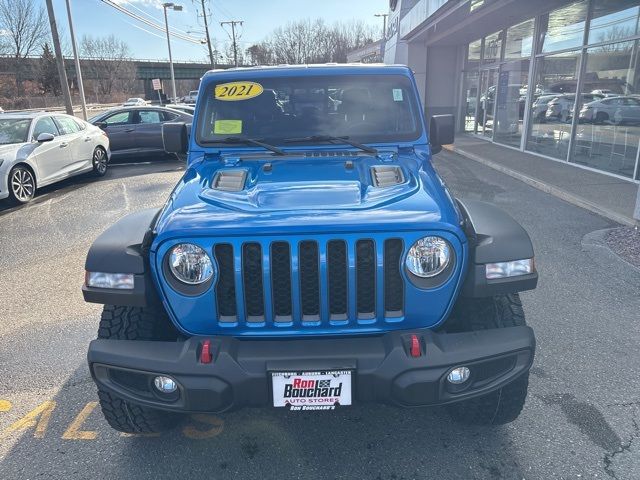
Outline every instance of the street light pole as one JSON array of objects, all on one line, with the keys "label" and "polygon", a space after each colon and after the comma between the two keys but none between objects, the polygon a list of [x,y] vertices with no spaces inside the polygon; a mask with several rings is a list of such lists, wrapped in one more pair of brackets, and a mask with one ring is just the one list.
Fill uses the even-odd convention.
[{"label": "street light pole", "polygon": [[52,2],[52,0],[46,0],[47,8],[51,31],[52,39],[56,56],[56,60],[60,82],[65,104],[67,114],[73,115],[73,110],[64,63],[64,59],[62,55],[55,17]]},{"label": "street light pole", "polygon": [[169,2],[163,4],[166,31],[168,48],[170,69],[174,102],[177,97],[177,93],[176,86],[174,70],[172,58],[170,35],[168,23],[167,9],[171,9],[177,11],[182,11],[182,6]]},{"label": "street light pole", "polygon": [[83,82],[78,53],[76,39],[74,33],[73,23],[71,9],[70,0],[66,0],[66,3],[70,32],[72,47],[74,55],[75,64],[78,86],[78,90],[79,90],[82,108],[83,118],[86,122],[87,118],[87,112],[85,95],[84,91]]}]

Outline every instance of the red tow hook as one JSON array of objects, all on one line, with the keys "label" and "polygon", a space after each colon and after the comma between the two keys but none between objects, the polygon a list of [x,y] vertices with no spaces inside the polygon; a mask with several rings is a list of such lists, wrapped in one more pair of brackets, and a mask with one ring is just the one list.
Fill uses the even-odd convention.
[{"label": "red tow hook", "polygon": [[203,341],[200,356],[200,362],[204,364],[208,364],[213,362],[212,361],[213,356],[211,350],[211,341],[207,339]]},{"label": "red tow hook", "polygon": [[418,336],[416,334],[412,334],[411,336],[410,355],[415,358],[421,356],[421,352],[420,343]]}]

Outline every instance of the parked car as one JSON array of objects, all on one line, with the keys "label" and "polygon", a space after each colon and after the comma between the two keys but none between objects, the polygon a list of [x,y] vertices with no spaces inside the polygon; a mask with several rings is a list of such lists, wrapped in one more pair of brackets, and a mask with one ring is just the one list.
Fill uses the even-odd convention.
[{"label": "parked car", "polygon": [[89,120],[92,124],[98,126],[106,132],[110,139],[112,156],[121,156],[145,154],[164,154],[164,147],[162,135],[162,126],[165,122],[178,121],[192,123],[192,115],[165,107],[147,107],[116,108],[103,113]]},{"label": "parked car", "polygon": [[195,106],[193,105],[179,104],[172,104],[167,107],[168,108],[172,109],[170,110],[175,110],[192,115],[193,115],[195,111]]},{"label": "parked car", "polygon": [[75,117],[57,113],[29,113],[0,114],[0,199],[9,198],[14,204],[28,203],[35,195],[37,189],[81,173],[93,171],[96,176],[104,176],[107,170],[110,156],[109,139],[102,130]]},{"label": "parked car", "polygon": [[123,106],[143,106],[148,104],[148,102],[141,98],[133,97],[135,98],[129,98],[125,103],[124,101]]},{"label": "parked car", "polygon": [[[97,337],[89,346],[88,362],[105,418],[114,429],[130,433],[150,433],[176,426],[183,414],[222,412],[244,407],[270,406],[294,411],[343,409],[363,401],[410,407],[445,405],[455,421],[470,424],[504,424],[516,419],[524,406],[535,349],[534,331],[527,326],[518,292],[533,289],[537,282],[532,243],[526,232],[512,217],[486,202],[454,199],[433,168],[431,156],[453,141],[455,124],[452,114],[433,116],[428,134],[413,73],[407,66],[330,65],[232,69],[204,75],[191,136],[186,125],[176,122],[164,126],[167,151],[188,154],[188,167],[163,207],[139,211],[122,218],[96,239],[87,254],[84,300],[104,305]],[[325,97],[322,105],[329,105],[329,87],[341,90],[339,112],[310,108],[308,96],[300,109],[295,95],[279,95],[299,89]]]},{"label": "parked car", "polygon": [[616,124],[636,124],[640,123],[640,99],[636,96],[620,96],[616,97],[609,97],[584,104],[579,114],[579,120],[587,122],[591,122],[600,124],[609,122]]},{"label": "parked car", "polygon": [[554,94],[552,95],[541,95],[537,97],[534,101],[532,105],[532,117],[534,122],[544,122],[546,119],[546,114],[548,107],[549,102],[550,102],[558,96]]},{"label": "parked car", "polygon": [[[565,94],[557,96],[547,104],[547,109],[545,115],[546,120],[549,121],[554,120],[562,122],[568,122],[573,118],[576,96],[575,94]],[[589,102],[603,98],[603,95],[589,94],[582,94],[580,97],[581,102]]]},{"label": "parked car", "polygon": [[198,90],[194,90],[190,91],[188,95],[187,95],[182,99],[183,103],[194,105],[196,103],[198,96]]}]

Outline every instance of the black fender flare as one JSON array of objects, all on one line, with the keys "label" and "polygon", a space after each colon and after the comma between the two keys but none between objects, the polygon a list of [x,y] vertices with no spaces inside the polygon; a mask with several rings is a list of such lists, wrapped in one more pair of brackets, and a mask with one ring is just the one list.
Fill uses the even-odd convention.
[{"label": "black fender flare", "polygon": [[134,273],[134,288],[130,290],[124,290],[90,287],[84,284],[82,290],[85,301],[94,303],[129,306],[145,307],[158,300],[150,273],[148,250],[153,239],[155,224],[161,209],[151,208],[129,214],[119,220],[100,235],[93,243],[88,252],[85,263],[85,270],[89,272],[122,273]]},{"label": "black fender flare", "polygon": [[530,237],[526,231],[518,222],[505,212],[492,204],[473,200],[457,200],[458,206],[464,220],[464,227],[469,243],[469,266],[461,294],[467,297],[486,297],[535,289],[538,281],[538,274],[534,267],[534,273],[501,279],[490,280],[486,278],[486,264],[534,258],[534,250]]}]

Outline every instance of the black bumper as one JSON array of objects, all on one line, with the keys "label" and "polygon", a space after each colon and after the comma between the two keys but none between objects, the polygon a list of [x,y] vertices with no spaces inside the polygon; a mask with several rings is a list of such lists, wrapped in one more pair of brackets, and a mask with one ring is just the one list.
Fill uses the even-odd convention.
[{"label": "black bumper", "polygon": [[[502,387],[527,371],[532,364],[536,340],[530,327],[508,328],[456,334],[440,334],[425,330],[391,332],[377,336],[334,338],[248,340],[229,337],[193,337],[183,342],[160,342],[98,339],[90,343],[88,358],[91,372],[98,385],[134,403],[167,410],[187,412],[219,412],[247,406],[271,405],[271,371],[353,370],[353,402],[374,402],[410,406],[438,405],[462,400],[483,394]],[[166,399],[157,394],[152,385],[154,376],[160,374],[172,376],[179,383],[179,392],[173,397]],[[457,366],[468,366],[472,373],[464,388],[454,388],[445,380],[449,370]],[[208,364],[201,363],[199,358],[202,342],[210,338],[213,361]],[[418,357],[411,357],[411,334],[416,334],[420,340],[422,354]]]}]

